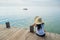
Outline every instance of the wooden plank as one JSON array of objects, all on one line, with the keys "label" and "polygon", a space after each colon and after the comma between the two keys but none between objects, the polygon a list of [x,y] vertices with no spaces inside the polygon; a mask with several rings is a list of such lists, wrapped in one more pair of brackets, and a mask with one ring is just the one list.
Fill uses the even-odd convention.
[{"label": "wooden plank", "polygon": [[54,35],[56,34],[50,33],[50,38],[51,40],[55,40],[56,36]]},{"label": "wooden plank", "polygon": [[26,36],[26,39],[24,40],[37,40],[37,37],[39,37],[34,34],[36,33],[33,33],[29,32]]},{"label": "wooden plank", "polygon": [[21,29],[16,32],[9,38],[6,40],[16,40],[14,39],[18,40],[15,38],[19,38],[17,37],[18,35],[18,33],[22,33],[23,29]]},{"label": "wooden plank", "polygon": [[56,34],[56,38],[54,39],[60,40],[60,35],[58,34]]},{"label": "wooden plank", "polygon": [[5,40],[6,40],[10,37],[16,32],[20,29],[12,29],[8,31],[10,31],[10,33],[6,35],[7,36],[2,39]]},{"label": "wooden plank", "polygon": [[23,33],[27,31],[23,29],[23,30],[16,34],[16,36],[11,40],[22,40],[19,38],[23,37],[21,36],[25,34]]},{"label": "wooden plank", "polygon": [[0,40],[2,40],[5,36],[6,38],[6,35],[10,33],[8,30],[2,32],[6,32],[4,33],[0,36]]},{"label": "wooden plank", "polygon": [[18,40],[25,40],[27,33],[28,35],[29,30],[28,30],[24,31],[24,32],[21,37],[20,36]]},{"label": "wooden plank", "polygon": [[13,28],[9,29],[1,29],[0,34],[0,40],[60,40],[60,35],[58,34],[57,34],[46,32],[46,37],[42,38],[43,37],[39,37],[34,33],[30,33],[28,29],[26,29],[20,28],[22,29],[16,28]]},{"label": "wooden plank", "polygon": [[5,30],[1,31],[0,32],[0,38],[4,35],[5,35],[6,32],[8,32],[6,28]]}]

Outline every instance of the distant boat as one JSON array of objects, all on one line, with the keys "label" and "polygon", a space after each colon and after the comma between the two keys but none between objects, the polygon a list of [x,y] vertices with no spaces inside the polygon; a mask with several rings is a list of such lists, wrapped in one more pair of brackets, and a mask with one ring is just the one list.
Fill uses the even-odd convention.
[{"label": "distant boat", "polygon": [[23,8],[23,10],[29,10],[27,8]]}]

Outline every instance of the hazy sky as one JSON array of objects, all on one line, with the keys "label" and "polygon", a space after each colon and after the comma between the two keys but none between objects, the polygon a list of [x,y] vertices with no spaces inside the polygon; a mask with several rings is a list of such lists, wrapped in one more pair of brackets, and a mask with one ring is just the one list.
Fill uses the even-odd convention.
[{"label": "hazy sky", "polygon": [[[25,15],[30,15],[29,13],[33,13],[34,14],[35,13],[36,14],[38,12],[38,13],[43,13],[44,12],[47,13],[47,10],[49,13],[50,11],[55,10],[55,11],[59,11],[59,8],[60,8],[60,0],[0,0],[0,15],[21,15],[21,16],[24,15],[25,16]],[[22,8],[26,7],[26,8],[31,8],[27,12],[26,11],[21,10]],[[26,12],[26,14],[24,14]],[[31,15],[32,15],[32,14]]]},{"label": "hazy sky", "polygon": [[0,6],[54,6],[58,5],[59,7],[60,1],[60,0],[0,0]]}]

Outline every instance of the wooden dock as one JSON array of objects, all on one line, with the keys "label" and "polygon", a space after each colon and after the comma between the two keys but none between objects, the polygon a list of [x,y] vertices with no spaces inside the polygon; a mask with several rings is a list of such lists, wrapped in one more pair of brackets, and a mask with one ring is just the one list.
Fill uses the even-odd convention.
[{"label": "wooden dock", "polygon": [[39,37],[34,33],[30,33],[28,29],[22,28],[9,28],[11,29],[4,28],[0,28],[0,40],[60,40],[60,34],[58,34],[46,32],[46,37],[43,38]]}]

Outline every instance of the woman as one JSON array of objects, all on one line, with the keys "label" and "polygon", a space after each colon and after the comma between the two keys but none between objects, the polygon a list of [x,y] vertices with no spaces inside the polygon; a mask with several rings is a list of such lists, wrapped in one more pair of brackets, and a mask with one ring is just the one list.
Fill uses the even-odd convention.
[{"label": "woman", "polygon": [[36,16],[35,19],[35,21],[33,25],[32,26],[36,27],[36,35],[42,37],[46,36],[45,35],[44,28],[44,22],[41,20],[43,19],[38,16]]}]

